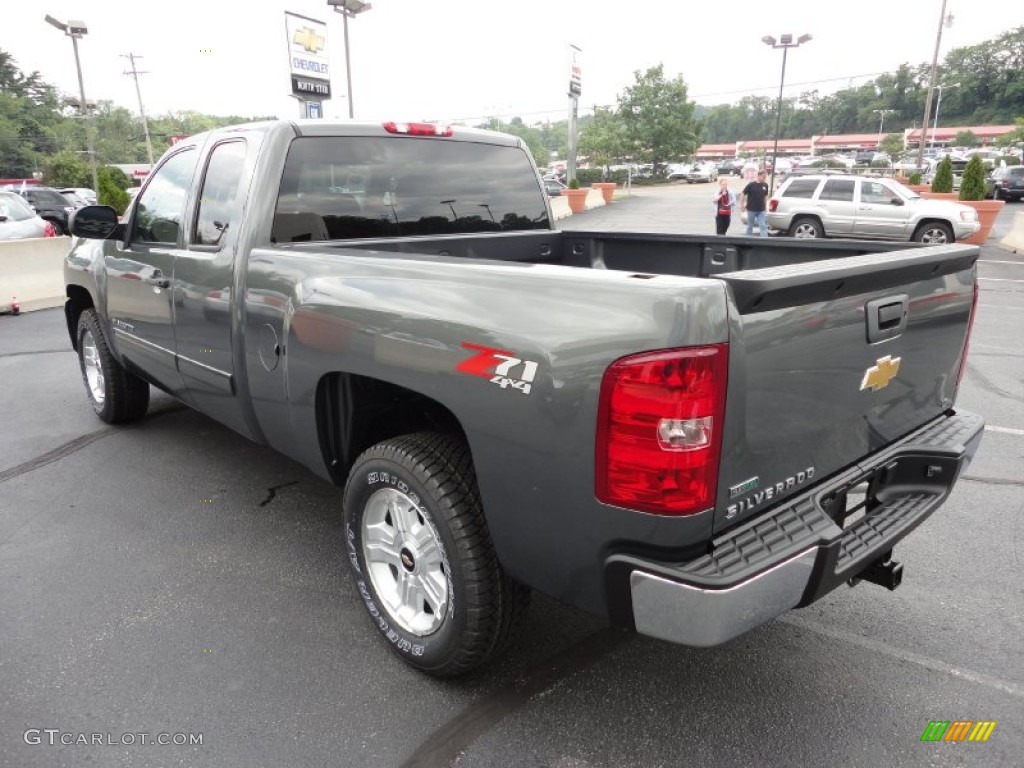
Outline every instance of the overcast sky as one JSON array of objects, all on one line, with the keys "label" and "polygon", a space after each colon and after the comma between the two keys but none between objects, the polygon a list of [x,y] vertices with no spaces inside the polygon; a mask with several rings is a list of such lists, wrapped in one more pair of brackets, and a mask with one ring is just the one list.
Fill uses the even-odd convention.
[{"label": "overcast sky", "polygon": [[[662,62],[668,77],[682,75],[698,104],[734,102],[746,94],[777,96],[782,54],[760,42],[763,35],[812,33],[814,40],[788,54],[786,95],[816,88],[827,93],[896,69],[901,62],[931,62],[943,0],[726,0],[722,2],[647,0],[519,0],[510,4],[491,0],[372,0],[372,9],[349,21],[355,118],[451,121],[520,116],[528,122],[566,117],[570,43],[581,48],[582,107],[613,104],[636,72]],[[0,48],[12,54],[25,72],[35,70],[65,93],[78,94],[71,41],[43,21],[44,15],[85,21],[90,31],[80,44],[87,99],[110,100],[138,112],[137,98],[122,53],[141,54],[142,92],[147,114],[186,110],[215,114],[298,116],[299,107],[291,97],[284,10],[327,21],[334,98],[324,104],[327,117],[347,117],[343,20],[322,0],[172,0],[160,4],[149,0],[42,0],[41,4],[5,0],[0,28]],[[940,58],[952,48],[979,43],[1024,23],[1024,0],[948,1],[954,24],[943,32]]]}]

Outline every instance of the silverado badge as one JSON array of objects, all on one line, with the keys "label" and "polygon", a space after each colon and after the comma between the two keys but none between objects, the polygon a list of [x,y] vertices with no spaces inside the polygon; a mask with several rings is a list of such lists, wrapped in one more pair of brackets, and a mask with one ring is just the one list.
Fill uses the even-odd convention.
[{"label": "silverado badge", "polygon": [[860,386],[860,390],[870,389],[874,392],[886,387],[899,372],[901,357],[893,358],[886,356],[877,360],[876,364],[868,368],[865,372]]}]

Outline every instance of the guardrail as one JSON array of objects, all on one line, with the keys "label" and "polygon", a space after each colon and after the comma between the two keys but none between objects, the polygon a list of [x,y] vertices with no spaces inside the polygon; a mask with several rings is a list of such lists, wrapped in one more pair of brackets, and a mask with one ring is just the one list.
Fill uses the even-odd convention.
[{"label": "guardrail", "polygon": [[65,302],[65,291],[63,269],[64,258],[70,249],[70,237],[58,237],[0,241],[0,309],[10,311],[13,302],[18,302],[21,312],[60,306]]}]

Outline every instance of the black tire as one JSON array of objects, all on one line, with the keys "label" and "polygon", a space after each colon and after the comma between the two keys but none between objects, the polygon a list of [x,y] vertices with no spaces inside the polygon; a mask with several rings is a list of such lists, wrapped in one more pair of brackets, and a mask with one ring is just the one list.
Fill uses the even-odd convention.
[{"label": "black tire", "polygon": [[[499,565],[487,530],[468,447],[455,437],[433,433],[419,433],[386,440],[368,449],[355,461],[344,492],[346,545],[356,587],[375,627],[395,654],[416,669],[436,677],[452,677],[470,672],[501,654],[529,602],[529,591],[506,576]],[[438,566],[434,571],[434,589],[444,589],[447,599],[435,610],[420,610],[429,607],[427,592],[404,586],[414,581],[425,582],[429,575],[418,572],[428,561],[427,550]],[[390,535],[392,540],[370,548],[377,554],[375,563],[367,563],[366,532],[372,528],[382,543]],[[414,597],[399,607],[403,593]],[[435,585],[439,574],[443,574],[442,586]],[[417,627],[411,626],[414,617],[422,623]],[[406,518],[396,507],[404,504]]]},{"label": "black tire", "polygon": [[150,392],[148,383],[123,368],[112,355],[101,329],[95,310],[87,309],[80,314],[77,329],[77,345],[80,367],[89,401],[98,417],[105,422],[112,424],[133,421],[143,417],[148,409]]},{"label": "black tire", "polygon": [[800,239],[805,239],[820,238],[824,237],[824,231],[820,222],[816,219],[812,217],[803,216],[797,218],[792,222],[788,232],[788,236]]},{"label": "black tire", "polygon": [[952,228],[947,224],[940,222],[929,222],[920,225],[914,234],[913,239],[916,242],[935,244],[953,243],[955,239]]}]

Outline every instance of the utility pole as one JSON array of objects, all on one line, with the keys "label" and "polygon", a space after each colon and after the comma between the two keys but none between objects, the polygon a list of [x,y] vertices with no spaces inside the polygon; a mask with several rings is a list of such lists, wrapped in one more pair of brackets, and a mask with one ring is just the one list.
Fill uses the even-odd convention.
[{"label": "utility pole", "polygon": [[917,166],[923,166],[923,159],[925,144],[927,137],[933,94],[935,86],[937,66],[943,27],[952,25],[952,15],[946,16],[947,0],[942,0],[941,9],[930,73],[929,84],[926,97],[917,156]]},{"label": "utility pole", "polygon": [[130,72],[124,72],[125,75],[132,75],[134,79],[144,132],[149,165],[151,171],[154,164],[154,157],[150,134],[148,128],[148,123],[143,104],[138,75],[147,73],[142,71],[137,70],[135,62],[143,57],[130,53],[121,55],[123,58],[127,58],[130,62],[131,66]]}]

